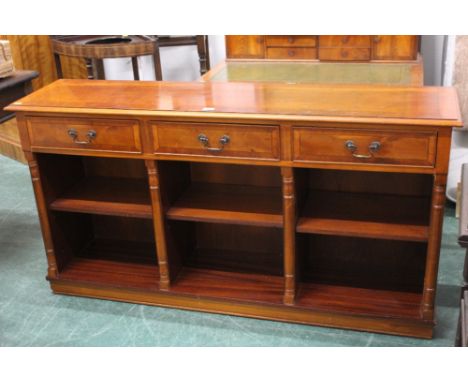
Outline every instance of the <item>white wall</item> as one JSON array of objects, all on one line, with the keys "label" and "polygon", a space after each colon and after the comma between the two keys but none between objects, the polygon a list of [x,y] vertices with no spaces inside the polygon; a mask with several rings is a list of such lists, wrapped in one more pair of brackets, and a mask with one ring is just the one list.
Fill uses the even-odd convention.
[{"label": "white wall", "polygon": [[[194,81],[200,78],[198,55],[196,46],[179,46],[177,47],[164,47],[160,49],[163,80],[170,81]],[[117,59],[108,59],[104,60],[104,64],[106,79],[113,80],[133,80],[133,75],[131,59],[127,58],[121,58]],[[209,46],[211,65],[213,67],[220,62],[225,59],[225,44],[223,35],[210,35],[208,39],[209,41]],[[151,55],[144,57],[139,57],[140,76],[142,80],[154,80],[154,68]]]},{"label": "white wall", "polygon": [[453,82],[453,78],[455,59],[455,53],[456,35],[446,35],[445,46],[443,68],[443,81],[442,86],[451,86]]},{"label": "white wall", "polygon": [[446,40],[444,35],[426,35],[421,37],[421,52],[424,64],[424,84],[428,86],[440,86],[443,82],[443,77],[445,41]]}]

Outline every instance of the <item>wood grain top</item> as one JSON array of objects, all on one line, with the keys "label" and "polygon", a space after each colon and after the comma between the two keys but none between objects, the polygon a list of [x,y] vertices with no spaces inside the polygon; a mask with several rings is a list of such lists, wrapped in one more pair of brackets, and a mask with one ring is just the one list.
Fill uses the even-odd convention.
[{"label": "wood grain top", "polygon": [[462,126],[457,94],[454,88],[446,87],[408,87],[356,85],[337,85],[231,82],[167,82],[59,80],[8,106],[7,110],[14,111],[105,114],[133,116],[179,116],[211,118],[227,117],[253,119],[277,119],[301,121],[331,121],[412,124],[451,126]]}]

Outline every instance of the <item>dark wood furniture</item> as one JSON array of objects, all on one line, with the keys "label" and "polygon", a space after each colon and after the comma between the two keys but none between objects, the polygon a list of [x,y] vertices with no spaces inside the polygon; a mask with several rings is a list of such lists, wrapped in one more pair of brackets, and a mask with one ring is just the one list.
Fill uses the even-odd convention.
[{"label": "dark wood furniture", "polygon": [[155,75],[156,80],[162,80],[162,75],[159,48],[158,39],[150,36],[138,35],[119,36],[99,35],[87,35],[83,36],[77,35],[72,35],[68,36],[51,36],[52,46],[54,54],[57,73],[59,78],[63,78],[61,59],[62,56],[84,59],[88,70],[88,79],[105,79],[103,59],[108,58],[131,57],[134,79],[140,80],[137,57],[139,56],[149,55],[153,56]]},{"label": "dark wood furniture", "polygon": [[404,61],[417,59],[419,48],[419,36],[408,35],[288,35],[226,35],[227,58],[237,59],[311,60],[330,61]]},{"label": "dark wood furniture", "polygon": [[32,91],[32,80],[38,77],[37,71],[28,71],[18,70],[11,76],[0,79],[0,154],[25,163],[25,158],[20,144],[16,122],[14,118],[14,113],[9,111],[3,110],[4,107],[28,94]]},{"label": "dark wood furniture", "polygon": [[452,127],[461,125],[456,93],[453,88],[261,83],[188,83],[61,80],[11,105],[8,110],[17,112],[22,145],[30,167],[48,262],[47,277],[55,293],[101,298],[275,320],[428,338],[433,335],[434,307],[446,181]]},{"label": "dark wood furniture", "polygon": [[466,252],[463,273],[463,284],[461,288],[460,311],[459,323],[457,332],[456,345],[465,347],[468,346],[468,164],[463,164],[462,169],[461,194],[460,203],[459,237],[457,242],[464,248],[466,248]]},{"label": "dark wood furniture", "polygon": [[199,57],[200,69],[200,74],[203,75],[210,70],[209,43],[207,35],[185,35],[181,36],[173,35],[157,35],[158,41],[160,47],[186,46],[195,45],[197,48],[197,52]]}]

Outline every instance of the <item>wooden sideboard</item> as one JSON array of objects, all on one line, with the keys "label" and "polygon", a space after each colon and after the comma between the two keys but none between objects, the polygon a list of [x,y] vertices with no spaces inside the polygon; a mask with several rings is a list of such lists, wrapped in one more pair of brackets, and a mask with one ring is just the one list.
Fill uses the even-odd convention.
[{"label": "wooden sideboard", "polygon": [[227,57],[238,59],[308,60],[333,61],[401,61],[416,60],[419,49],[419,36],[411,35],[307,35],[226,35],[226,42]]},{"label": "wooden sideboard", "polygon": [[434,306],[448,162],[452,127],[461,125],[456,93],[453,88],[261,83],[190,83],[60,80],[12,104],[8,109],[17,113],[22,146],[29,163],[48,262],[47,278],[53,291],[57,293],[308,324],[430,338],[435,324]]}]

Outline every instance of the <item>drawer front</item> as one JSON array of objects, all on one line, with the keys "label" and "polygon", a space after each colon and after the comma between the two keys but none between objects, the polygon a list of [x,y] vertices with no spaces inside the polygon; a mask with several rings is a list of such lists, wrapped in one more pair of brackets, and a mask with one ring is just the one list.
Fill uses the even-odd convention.
[{"label": "drawer front", "polygon": [[367,48],[322,48],[322,46],[319,50],[319,60],[340,61],[366,61],[370,60],[371,56],[371,50]]},{"label": "drawer front", "polygon": [[374,36],[372,40],[372,60],[414,60],[417,58],[418,48],[418,36],[406,35],[381,35],[377,36]]},{"label": "drawer front", "polygon": [[264,36],[258,35],[226,35],[226,49],[228,58],[264,58]]},{"label": "drawer front", "polygon": [[371,48],[371,37],[368,35],[341,35],[343,36],[337,35],[323,35],[319,37],[319,43],[320,47],[354,47]]},{"label": "drawer front", "polygon": [[293,132],[293,160],[304,162],[332,162],[374,164],[412,165],[421,166],[434,166],[437,138],[436,132],[419,132],[411,133],[396,131],[368,131],[364,130],[302,127],[294,127]]},{"label": "drawer front", "polygon": [[317,53],[315,48],[292,48],[269,47],[267,50],[267,58],[272,59],[317,59]]},{"label": "drawer front", "polygon": [[139,125],[138,121],[128,120],[124,120],[81,118],[35,117],[27,118],[28,132],[32,149],[63,149],[103,151],[134,153],[141,153],[142,149]]},{"label": "drawer front", "polygon": [[298,35],[292,35],[290,36],[266,36],[266,46],[289,47],[301,46],[306,47],[316,47],[316,36]]},{"label": "drawer front", "polygon": [[150,122],[152,132],[154,152],[162,154],[188,155],[212,157],[223,157],[279,160],[280,147],[279,132],[279,126],[227,124],[164,122]]}]

